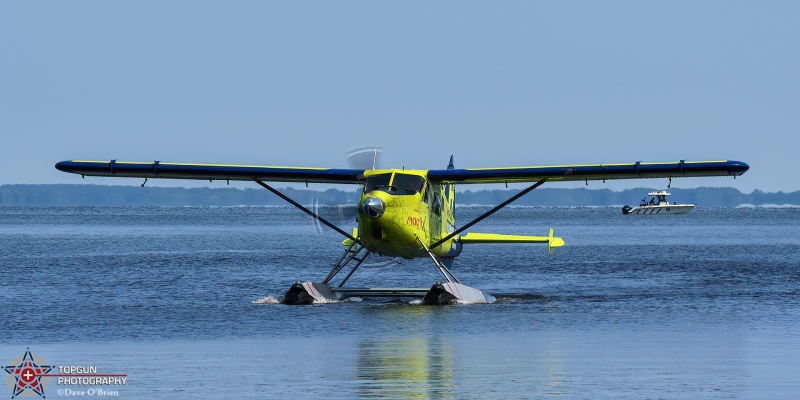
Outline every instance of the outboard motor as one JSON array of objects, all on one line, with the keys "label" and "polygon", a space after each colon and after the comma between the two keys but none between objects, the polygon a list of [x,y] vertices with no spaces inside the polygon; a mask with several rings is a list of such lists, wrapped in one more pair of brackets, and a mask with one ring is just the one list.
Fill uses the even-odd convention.
[{"label": "outboard motor", "polygon": [[631,206],[625,205],[622,209],[623,214],[628,214],[632,208]]}]

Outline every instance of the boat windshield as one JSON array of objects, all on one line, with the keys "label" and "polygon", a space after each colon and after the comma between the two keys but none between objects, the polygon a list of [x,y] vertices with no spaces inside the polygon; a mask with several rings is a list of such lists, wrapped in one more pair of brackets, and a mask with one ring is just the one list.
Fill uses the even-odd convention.
[{"label": "boat windshield", "polygon": [[406,174],[398,173],[394,174],[394,178],[392,181],[392,173],[379,174],[368,177],[363,188],[365,193],[376,190],[380,190],[390,194],[405,195],[409,195],[419,193],[423,188],[425,181],[424,177],[417,175]]}]

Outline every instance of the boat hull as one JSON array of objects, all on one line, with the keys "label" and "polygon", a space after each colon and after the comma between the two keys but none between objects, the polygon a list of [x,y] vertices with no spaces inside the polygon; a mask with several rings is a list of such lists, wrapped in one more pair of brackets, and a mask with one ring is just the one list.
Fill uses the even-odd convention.
[{"label": "boat hull", "polygon": [[654,214],[687,214],[696,206],[692,204],[674,204],[670,205],[651,205],[632,207],[627,206],[623,207],[623,213],[626,214],[645,215]]}]

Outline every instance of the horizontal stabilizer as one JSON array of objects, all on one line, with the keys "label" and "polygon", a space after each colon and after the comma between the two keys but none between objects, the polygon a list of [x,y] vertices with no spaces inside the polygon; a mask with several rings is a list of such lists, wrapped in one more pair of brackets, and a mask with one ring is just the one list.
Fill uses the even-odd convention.
[{"label": "horizontal stabilizer", "polygon": [[554,233],[553,229],[550,229],[549,236],[537,236],[515,235],[470,232],[460,238],[461,243],[465,244],[480,243],[547,243],[551,254],[554,247],[560,247],[564,245],[564,240],[559,237],[554,237]]}]

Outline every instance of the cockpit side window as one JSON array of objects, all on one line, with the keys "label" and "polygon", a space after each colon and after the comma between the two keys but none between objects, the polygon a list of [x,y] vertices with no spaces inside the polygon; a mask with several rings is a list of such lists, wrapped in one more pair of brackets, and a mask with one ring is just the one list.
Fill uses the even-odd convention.
[{"label": "cockpit side window", "polygon": [[432,212],[438,216],[441,216],[441,201],[439,195],[435,192],[434,197],[432,204]]}]

